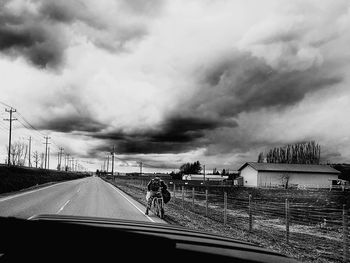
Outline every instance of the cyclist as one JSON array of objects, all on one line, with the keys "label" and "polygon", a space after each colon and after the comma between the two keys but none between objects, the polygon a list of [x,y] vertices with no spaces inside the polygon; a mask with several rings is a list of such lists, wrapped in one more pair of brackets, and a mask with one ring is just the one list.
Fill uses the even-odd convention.
[{"label": "cyclist", "polygon": [[149,211],[150,207],[151,209],[152,202],[155,197],[159,197],[160,199],[162,196],[162,192],[161,194],[162,189],[167,189],[167,187],[163,180],[162,180],[158,177],[154,177],[156,178],[151,179],[147,186],[147,189],[150,193],[150,197],[149,197],[147,205],[145,214],[148,215]]}]

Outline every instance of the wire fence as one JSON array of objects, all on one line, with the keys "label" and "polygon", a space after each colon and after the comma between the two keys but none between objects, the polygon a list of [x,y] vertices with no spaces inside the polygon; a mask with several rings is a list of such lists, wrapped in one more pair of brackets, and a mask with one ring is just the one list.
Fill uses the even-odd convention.
[{"label": "wire fence", "polygon": [[[172,198],[172,202],[178,204],[183,213],[190,211],[207,217],[225,225],[242,230],[250,235],[259,237],[270,242],[274,242],[292,247],[297,251],[305,253],[311,251],[325,262],[349,262],[349,231],[348,227],[349,217],[348,208],[345,204],[340,208],[335,208],[313,205],[306,203],[300,203],[292,201],[288,198],[281,198],[278,200],[263,199],[253,195],[248,195],[244,198],[238,198],[231,195],[229,189],[224,188],[220,191],[207,187],[195,186],[182,183],[167,181],[168,189],[171,193]],[[137,188],[146,193],[147,179],[128,179],[114,178],[118,183],[125,186]]]}]

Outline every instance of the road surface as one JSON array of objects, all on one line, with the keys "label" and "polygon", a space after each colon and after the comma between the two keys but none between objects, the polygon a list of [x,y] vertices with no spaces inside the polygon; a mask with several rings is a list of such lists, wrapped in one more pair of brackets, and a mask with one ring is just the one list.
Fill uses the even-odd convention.
[{"label": "road surface", "polygon": [[29,191],[15,194],[0,198],[0,216],[6,217],[11,216],[22,218],[29,218],[35,215],[42,214],[51,214],[74,215],[103,217],[134,220],[151,222],[166,223],[151,213],[149,216],[144,215],[145,207],[117,188],[99,178],[94,176],[76,180],[63,182]]}]

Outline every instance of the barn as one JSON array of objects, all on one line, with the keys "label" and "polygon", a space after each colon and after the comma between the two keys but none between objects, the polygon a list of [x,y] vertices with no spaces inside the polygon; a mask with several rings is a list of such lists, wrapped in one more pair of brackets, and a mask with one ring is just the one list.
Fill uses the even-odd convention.
[{"label": "barn", "polygon": [[295,187],[306,187],[329,188],[336,179],[337,181],[340,172],[333,168],[327,165],[292,164],[278,163],[267,163],[247,162],[238,169],[240,171],[240,175],[243,179],[243,185],[249,187],[268,187],[285,186],[287,182],[288,187],[294,186]]}]

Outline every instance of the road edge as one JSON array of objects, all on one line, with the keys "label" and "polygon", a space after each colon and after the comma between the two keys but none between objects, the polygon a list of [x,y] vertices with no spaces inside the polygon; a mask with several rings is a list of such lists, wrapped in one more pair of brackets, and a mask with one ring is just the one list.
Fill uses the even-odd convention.
[{"label": "road edge", "polygon": [[[99,179],[101,179],[107,183],[117,191],[122,192],[118,194],[122,195],[129,203],[130,203],[137,209],[147,218],[153,223],[169,224],[167,221],[158,217],[155,218],[157,218],[156,221],[154,219],[147,215],[145,215],[144,211],[143,211],[138,207],[134,204],[135,202],[139,206],[145,209],[146,207],[141,203],[127,193],[119,187],[112,182],[109,181],[102,178]],[[152,212],[151,213],[155,216]],[[132,202],[130,201],[131,199],[132,201]],[[129,198],[130,200],[127,199]],[[124,195],[126,196],[123,196]]]}]

